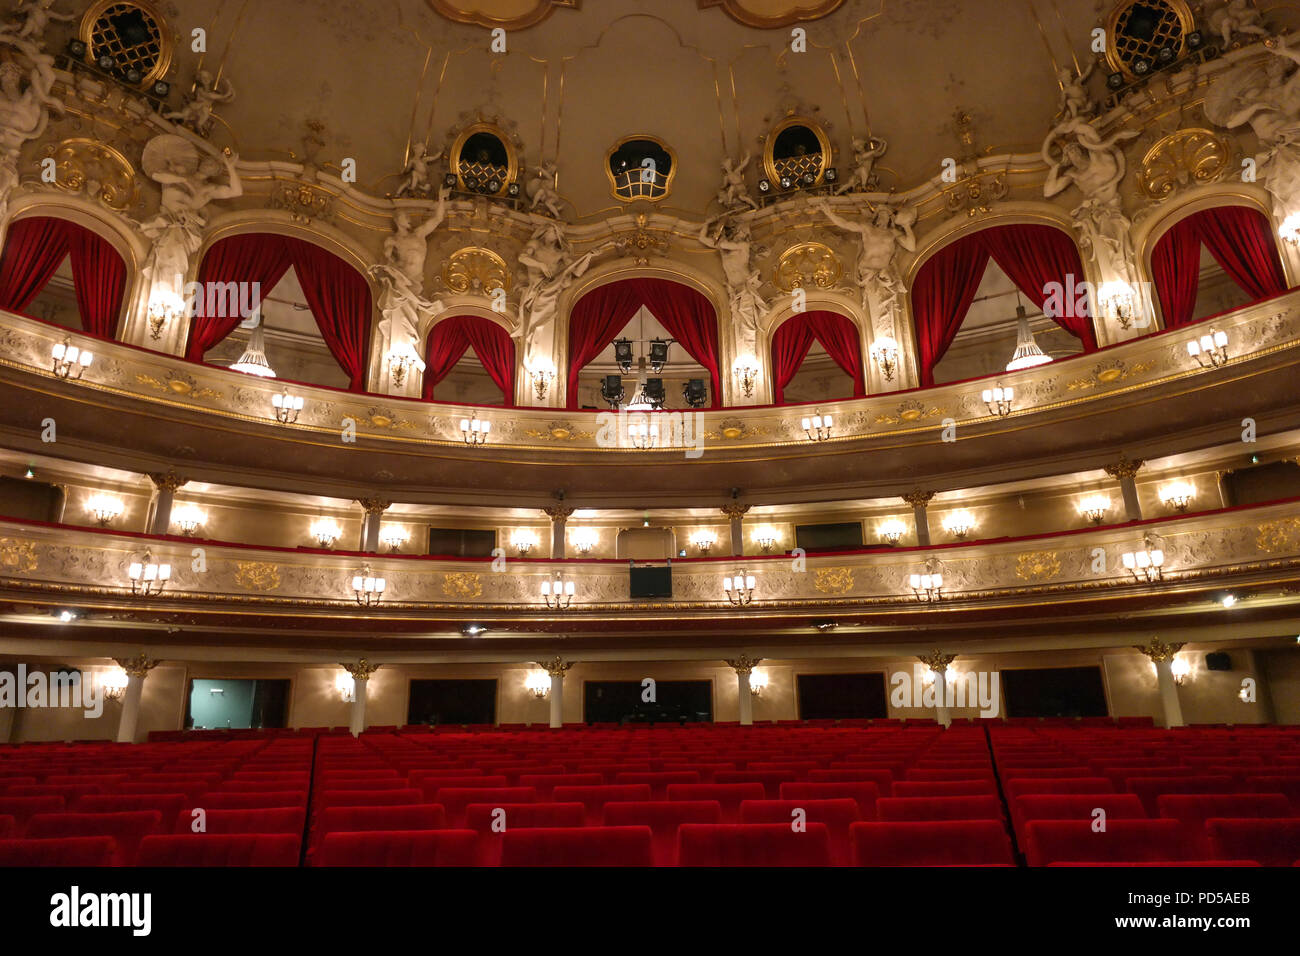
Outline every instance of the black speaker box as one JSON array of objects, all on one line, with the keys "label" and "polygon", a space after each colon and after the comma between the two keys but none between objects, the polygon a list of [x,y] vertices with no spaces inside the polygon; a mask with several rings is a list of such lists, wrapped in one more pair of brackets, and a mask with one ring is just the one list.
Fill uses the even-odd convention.
[{"label": "black speaker box", "polygon": [[1232,669],[1231,664],[1231,660],[1229,654],[1221,652],[1207,654],[1205,658],[1207,671],[1228,671]]}]

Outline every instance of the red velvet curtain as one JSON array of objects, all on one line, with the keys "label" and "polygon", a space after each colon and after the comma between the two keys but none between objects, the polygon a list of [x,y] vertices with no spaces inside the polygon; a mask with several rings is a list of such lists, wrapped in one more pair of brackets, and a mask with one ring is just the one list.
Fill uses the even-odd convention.
[{"label": "red velvet curtain", "polygon": [[646,278],[633,278],[603,285],[586,294],[574,307],[570,316],[567,408],[577,408],[578,373],[605,349],[644,304],[677,343],[709,372],[712,383],[712,402],[715,407],[720,399],[719,351],[716,313],[706,296],[687,286],[666,280]]},{"label": "red velvet curtain", "polygon": [[441,321],[435,326],[428,339],[426,351],[426,368],[423,379],[422,395],[425,400],[433,400],[435,386],[446,377],[468,350],[472,347],[476,356],[496,385],[503,391],[505,407],[513,407],[515,355],[514,343],[505,329],[488,319],[474,316],[460,316]]},{"label": "red velvet curtain", "polygon": [[[1029,300],[1043,310],[1048,298],[1047,287],[1051,282],[1066,285],[1068,276],[1073,276],[1075,288],[1081,286],[1085,279],[1083,266],[1077,246],[1069,234],[1052,226],[1029,224],[1013,224],[980,231],[964,241],[978,240],[1000,268]],[[1054,322],[1081,340],[1085,353],[1097,349],[1091,314],[1049,315]]]},{"label": "red velvet curtain", "polygon": [[[288,248],[297,277],[326,346],[349,378],[351,391],[364,391],[372,302],[370,287],[363,275],[345,261],[320,247],[299,239],[288,239]],[[270,286],[263,286],[264,292],[270,293]]]},{"label": "red velvet curtain", "polygon": [[847,317],[829,311],[812,311],[795,316],[781,325],[773,336],[772,351],[774,385],[773,396],[777,404],[784,403],[784,390],[794,378],[805,359],[813,341],[819,342],[834,362],[854,380],[853,398],[865,395],[860,339],[857,328]]},{"label": "red velvet curtain", "polygon": [[83,328],[89,334],[106,339],[114,339],[122,307],[126,284],[126,265],[122,258],[107,241],[85,228],[69,223],[66,230],[75,292]]},{"label": "red velvet curtain", "polygon": [[50,217],[33,217],[15,222],[10,226],[0,264],[0,308],[16,312],[24,310],[52,277],[65,257],[69,255],[75,293],[83,329],[89,334],[108,339],[114,338],[125,292],[126,266],[120,255],[105,239],[78,224]]},{"label": "red velvet curtain", "polygon": [[1197,297],[1199,281],[1200,239],[1194,215],[1178,222],[1162,236],[1153,250],[1151,262],[1154,285],[1161,305],[1165,327],[1171,329],[1182,327],[1191,323]]},{"label": "red velvet curtain", "polygon": [[782,404],[784,400],[784,390],[793,379],[805,359],[815,337],[812,326],[809,322],[801,321],[803,315],[791,319],[782,324],[773,335],[771,348],[772,356],[773,394],[775,404]]},{"label": "red velvet curtain", "polygon": [[[206,253],[200,265],[197,279],[203,289],[207,283],[259,282],[263,296],[268,295],[292,265],[285,237],[265,234],[244,234],[217,241]],[[188,360],[202,362],[206,353],[230,334],[241,321],[240,315],[210,316],[200,307],[192,317],[186,354]]]},{"label": "red velvet curtain", "polygon": [[981,242],[959,241],[946,247],[926,261],[919,271],[913,285],[912,300],[922,386],[934,385],[933,370],[953,341],[973,301],[989,259],[989,253]]},{"label": "red velvet curtain", "polygon": [[1257,210],[1238,206],[1226,206],[1204,210],[1194,216],[1200,238],[1222,269],[1255,301],[1283,293],[1286,289],[1285,277],[1267,217]]}]

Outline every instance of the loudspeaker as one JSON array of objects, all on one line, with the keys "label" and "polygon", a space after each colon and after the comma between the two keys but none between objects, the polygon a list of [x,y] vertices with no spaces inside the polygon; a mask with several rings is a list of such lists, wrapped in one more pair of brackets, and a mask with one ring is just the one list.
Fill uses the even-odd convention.
[{"label": "loudspeaker", "polygon": [[1207,670],[1212,671],[1228,671],[1232,669],[1230,655],[1224,652],[1207,653],[1205,660]]}]

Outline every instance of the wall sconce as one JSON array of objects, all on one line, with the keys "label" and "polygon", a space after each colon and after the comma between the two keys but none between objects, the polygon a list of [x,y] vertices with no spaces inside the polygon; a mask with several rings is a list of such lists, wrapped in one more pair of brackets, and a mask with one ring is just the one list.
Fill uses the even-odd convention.
[{"label": "wall sconce", "polygon": [[341,529],[332,519],[320,518],[311,525],[311,533],[321,548],[330,550],[341,535]]},{"label": "wall sconce", "polygon": [[339,695],[342,702],[350,704],[355,702],[356,698],[355,680],[350,674],[345,671],[341,671],[336,677],[335,682],[335,687]]},{"label": "wall sconce", "polygon": [[106,494],[98,494],[93,496],[88,500],[87,507],[88,512],[92,514],[101,527],[106,527],[124,511],[124,504],[120,499]]},{"label": "wall sconce", "polygon": [[764,525],[757,528],[754,533],[753,539],[764,553],[768,553],[776,545],[779,536],[775,528],[769,525]]},{"label": "wall sconce", "polygon": [[1099,292],[1104,310],[1126,331],[1133,326],[1136,311],[1136,297],[1133,289],[1128,283],[1121,281],[1109,281],[1102,285]]},{"label": "wall sconce", "polygon": [[592,551],[598,540],[598,534],[594,529],[588,528],[580,528],[575,530],[572,539],[575,550],[584,555],[588,554]]},{"label": "wall sconce", "polygon": [[461,418],[460,423],[460,431],[465,444],[478,445],[486,443],[491,427],[491,421],[479,421],[473,412],[469,418]]},{"label": "wall sconce", "polygon": [[761,697],[763,690],[769,685],[769,680],[767,672],[755,669],[751,671],[749,679],[749,686],[750,692],[753,697]]},{"label": "wall sconce", "polygon": [[81,349],[77,346],[71,345],[69,340],[65,339],[62,343],[55,344],[51,350],[54,374],[59,378],[76,380],[80,378],[84,370],[91,365],[93,358],[93,353]]},{"label": "wall sconce", "polygon": [[[925,687],[933,684],[937,673],[932,667],[922,664],[922,682]],[[944,671],[944,679],[947,684],[955,684],[959,676],[958,672],[952,664],[948,664]]]},{"label": "wall sconce", "polygon": [[556,376],[555,367],[548,362],[544,364],[539,363],[530,372],[531,380],[538,400],[544,400],[550,384]]},{"label": "wall sconce", "polygon": [[875,340],[871,348],[871,355],[886,381],[892,381],[896,370],[899,350],[897,342],[891,337],[886,336]]},{"label": "wall sconce", "polygon": [[746,355],[737,358],[733,364],[733,372],[743,393],[746,398],[752,397],[756,383],[759,370],[757,361],[754,357]]},{"label": "wall sconce", "polygon": [[185,309],[185,301],[173,293],[165,291],[156,291],[151,294],[148,307],[148,319],[151,339],[160,340],[163,328],[167,322],[184,313]]},{"label": "wall sconce", "polygon": [[551,688],[551,677],[544,671],[534,671],[529,673],[525,680],[525,686],[535,699],[544,700],[548,698]]},{"label": "wall sconce", "polygon": [[938,573],[926,573],[924,574],[911,574],[909,580],[909,586],[916,597],[923,602],[936,602],[941,600],[943,583],[942,574]]},{"label": "wall sconce", "polygon": [[390,552],[397,552],[409,541],[409,535],[404,528],[390,525],[382,528],[380,534],[380,542],[388,548]]},{"label": "wall sconce", "polygon": [[516,550],[520,557],[526,557],[538,543],[538,538],[536,534],[528,529],[516,529],[513,533],[511,541],[512,547]]},{"label": "wall sconce", "polygon": [[1190,340],[1187,344],[1187,350],[1189,355],[1197,360],[1202,368],[1213,368],[1223,366],[1228,360],[1228,335],[1225,331],[1211,329],[1208,333],[1202,335],[1197,339]]},{"label": "wall sconce", "polygon": [[1108,496],[1098,494],[1085,497],[1079,504],[1079,512],[1094,525],[1099,525],[1105,518],[1110,509],[1111,503]]},{"label": "wall sconce", "polygon": [[729,602],[734,606],[745,606],[751,604],[754,596],[756,580],[754,576],[742,571],[737,572],[732,576],[724,577],[723,588]]},{"label": "wall sconce", "polygon": [[150,551],[145,551],[139,560],[133,560],[128,567],[128,577],[131,581],[132,595],[146,597],[154,596],[161,592],[171,575],[171,564],[153,562]]},{"label": "wall sconce", "polygon": [[352,588],[356,602],[363,607],[372,607],[379,604],[386,589],[386,580],[381,577],[375,577],[372,573],[369,565],[365,565],[352,577]]},{"label": "wall sconce", "polygon": [[633,447],[642,450],[658,446],[660,433],[658,422],[652,414],[647,420],[629,422],[628,427],[629,440]]},{"label": "wall sconce", "polygon": [[690,544],[694,547],[702,554],[708,554],[717,541],[717,536],[715,532],[705,529],[700,529],[691,534],[689,540]]},{"label": "wall sconce", "polygon": [[99,680],[101,692],[105,699],[116,701],[120,701],[123,697],[129,682],[129,678],[125,670],[119,667],[102,673]]},{"label": "wall sconce", "polygon": [[964,540],[974,527],[974,520],[972,514],[966,510],[960,510],[945,515],[942,525],[945,530],[959,540]]},{"label": "wall sconce", "polygon": [[982,394],[982,399],[991,413],[1004,417],[1010,414],[1014,403],[1014,389],[1010,387],[995,386],[991,389],[983,389]]},{"label": "wall sconce", "polygon": [[880,538],[892,547],[898,545],[907,530],[907,525],[898,518],[886,519],[879,527],[878,532]]},{"label": "wall sconce", "polygon": [[1172,676],[1176,685],[1181,686],[1186,678],[1190,675],[1191,668],[1187,660],[1178,656],[1174,656],[1170,663],[1170,667]]},{"label": "wall sconce", "polygon": [[1162,579],[1162,570],[1164,559],[1163,549],[1152,548],[1152,543],[1149,539],[1144,541],[1144,548],[1131,552],[1126,552],[1121,555],[1123,567],[1131,573],[1136,581],[1140,583],[1149,583]]},{"label": "wall sconce", "polygon": [[1174,508],[1181,513],[1186,512],[1195,496],[1195,489],[1190,483],[1183,481],[1178,481],[1164,487],[1160,491],[1160,499],[1166,507]]},{"label": "wall sconce", "polygon": [[403,388],[407,373],[413,369],[423,372],[426,366],[411,343],[408,341],[391,349],[387,355],[391,380],[396,387]]},{"label": "wall sconce", "polygon": [[544,580],[541,585],[541,593],[548,609],[564,610],[569,608],[575,595],[575,582],[571,580],[565,580],[560,572],[556,572],[554,580]]},{"label": "wall sconce", "polygon": [[280,423],[285,424],[295,423],[298,419],[299,414],[304,406],[304,397],[297,395],[293,395],[287,390],[273,395],[271,399],[276,420]]},{"label": "wall sconce", "polygon": [[195,505],[187,503],[176,508],[172,514],[172,521],[178,526],[183,536],[189,536],[194,534],[198,528],[206,522],[206,514]]},{"label": "wall sconce", "polygon": [[1286,217],[1280,226],[1278,232],[1279,236],[1282,240],[1295,245],[1300,245],[1300,212],[1292,213]]},{"label": "wall sconce", "polygon": [[826,441],[831,437],[833,425],[831,415],[822,416],[819,411],[810,418],[804,417],[801,422],[803,430],[809,439],[818,442]]}]

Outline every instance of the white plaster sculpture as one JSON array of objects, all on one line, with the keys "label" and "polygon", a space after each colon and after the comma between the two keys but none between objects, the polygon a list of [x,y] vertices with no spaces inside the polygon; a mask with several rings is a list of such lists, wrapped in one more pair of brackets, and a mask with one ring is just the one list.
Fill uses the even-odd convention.
[{"label": "white plaster sculpture", "polygon": [[8,44],[18,46],[24,42],[39,47],[44,46],[44,34],[51,20],[65,22],[76,20],[76,15],[58,13],[51,9],[56,0],[20,0],[15,15],[15,22],[0,27],[0,44]]},{"label": "white plaster sculpture", "polygon": [[836,196],[849,192],[866,192],[875,188],[874,166],[877,159],[885,153],[889,144],[883,139],[869,137],[865,139],[852,138],[853,160],[853,172],[848,178],[836,191]]},{"label": "white plaster sculpture", "polygon": [[442,153],[430,154],[425,144],[419,141],[411,147],[410,157],[407,161],[402,173],[402,182],[395,194],[398,198],[411,196],[426,197],[432,193],[431,167]]},{"label": "white plaster sculpture", "polygon": [[744,177],[752,156],[747,153],[742,159],[734,163],[727,157],[722,161],[723,181],[716,198],[719,205],[726,211],[734,211],[746,206],[750,209],[759,209],[758,204],[749,193]]},{"label": "white plaster sculpture", "polygon": [[857,261],[856,278],[862,293],[864,310],[873,317],[882,334],[892,337],[898,325],[901,297],[906,289],[894,263],[899,250],[916,251],[916,241],[913,229],[917,216],[915,207],[899,208],[887,202],[868,204],[871,215],[859,221],[846,219],[836,214],[824,198],[815,204],[837,228],[857,234],[861,242],[861,250]]},{"label": "white plaster sculpture", "polygon": [[195,78],[194,87],[187,100],[180,110],[164,113],[164,118],[178,122],[190,128],[201,135],[206,136],[210,130],[212,123],[214,106],[218,103],[232,102],[235,97],[235,92],[228,78],[224,77],[215,81],[209,71],[199,70]]},{"label": "white plaster sculpture", "polygon": [[[752,267],[750,262],[753,243],[748,222],[720,217],[703,224],[696,238],[702,245],[717,250],[720,254],[729,297],[732,320],[740,331],[744,345],[752,350],[755,343],[761,318],[769,308],[759,291],[762,283],[757,268]],[[713,222],[720,222],[716,231],[710,231]]]},{"label": "white plaster sculpture", "polygon": [[1268,37],[1268,32],[1264,25],[1262,15],[1246,0],[1229,0],[1223,6],[1211,12],[1207,18],[1209,29],[1220,36],[1224,50],[1228,49],[1234,36],[1243,34],[1260,37]]},{"label": "white plaster sculpture", "polygon": [[554,163],[543,163],[538,169],[534,178],[529,209],[536,212],[539,206],[543,207],[552,218],[558,219],[562,217],[562,200],[555,186],[557,171]]},{"label": "white plaster sculpture", "polygon": [[54,82],[52,58],[32,50],[32,64],[25,89],[22,82],[23,69],[10,59],[0,64],[0,222],[6,218],[9,198],[19,182],[19,157],[23,144],[43,135],[47,127],[50,113],[63,114],[64,108],[62,101],[50,92]]},{"label": "white plaster sculpture", "polygon": [[1063,68],[1057,73],[1061,88],[1061,92],[1058,104],[1058,116],[1069,118],[1090,117],[1096,113],[1096,105],[1087,91],[1085,84],[1097,67],[1094,62],[1083,73],[1078,73],[1068,68]]}]

